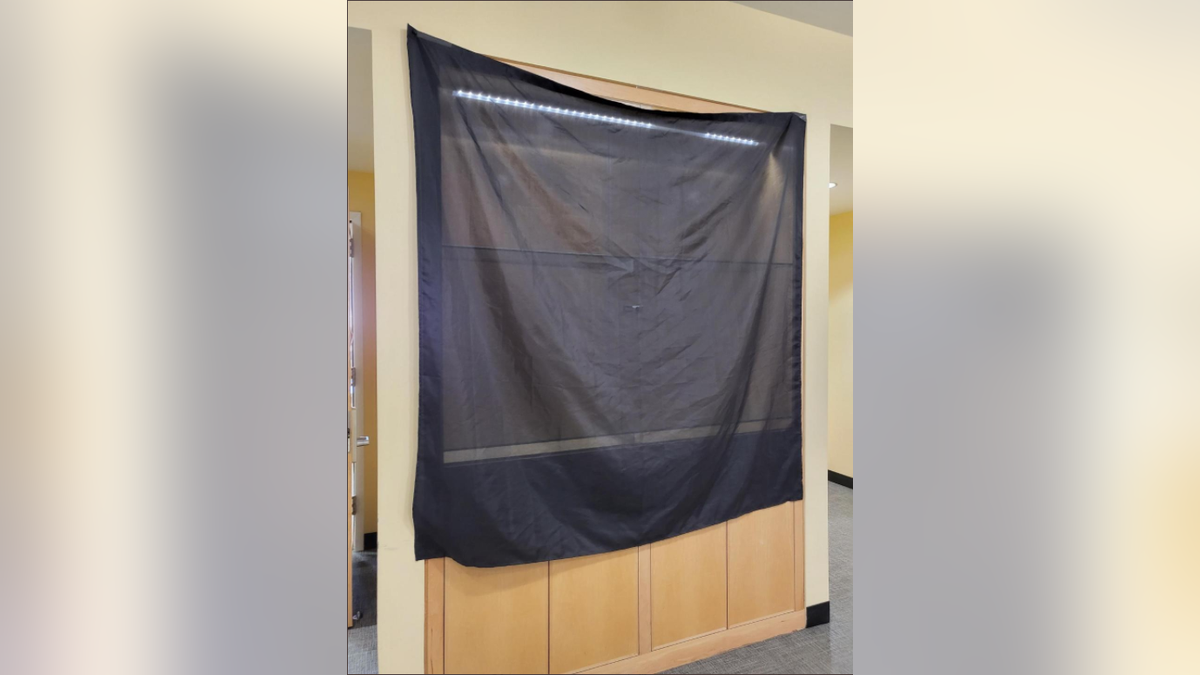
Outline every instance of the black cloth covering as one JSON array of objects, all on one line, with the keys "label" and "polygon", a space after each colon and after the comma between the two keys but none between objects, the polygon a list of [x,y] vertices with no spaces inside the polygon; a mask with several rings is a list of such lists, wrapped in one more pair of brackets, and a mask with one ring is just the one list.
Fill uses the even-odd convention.
[{"label": "black cloth covering", "polygon": [[408,46],[416,154],[419,294],[419,434],[413,513],[417,559],[447,556],[464,565],[487,567],[544,561],[624,549],[704,528],[759,509],[801,499],[801,278],[804,117],[794,113],[702,114],[647,110],[593,96],[420,33],[409,27]]}]

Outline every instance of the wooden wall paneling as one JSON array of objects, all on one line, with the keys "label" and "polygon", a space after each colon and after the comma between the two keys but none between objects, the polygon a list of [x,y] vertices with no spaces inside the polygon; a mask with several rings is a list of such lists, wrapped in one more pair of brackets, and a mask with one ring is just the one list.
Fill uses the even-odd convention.
[{"label": "wooden wall paneling", "polygon": [[567,673],[612,662],[638,654],[638,615],[639,559],[637,547],[609,553],[549,562],[549,669],[551,673]]},{"label": "wooden wall paneling", "polygon": [[444,672],[444,638],[445,616],[444,608],[445,594],[445,558],[425,560],[425,673],[440,675]]},{"label": "wooden wall paneling", "polygon": [[587,673],[657,673],[743,646],[802,629],[806,624],[806,613],[801,611],[787,613],[725,630],[699,639],[687,640],[627,659],[581,672]]},{"label": "wooden wall paneling", "polygon": [[726,523],[651,544],[651,632],[653,649],[657,649],[688,639],[725,629],[727,618],[727,596]]},{"label": "wooden wall paneling", "polygon": [[785,503],[777,506],[752,512],[728,522],[728,624],[732,627],[795,609],[794,524],[792,503]]},{"label": "wooden wall paneling", "polygon": [[445,673],[548,673],[548,563],[540,563],[494,568],[475,568],[462,566],[450,559],[445,559]]},{"label": "wooden wall paneling", "polygon": [[638,625],[639,629],[639,653],[646,653],[652,651],[651,590],[651,545],[638,546],[639,564],[639,587],[638,591],[639,609]]}]

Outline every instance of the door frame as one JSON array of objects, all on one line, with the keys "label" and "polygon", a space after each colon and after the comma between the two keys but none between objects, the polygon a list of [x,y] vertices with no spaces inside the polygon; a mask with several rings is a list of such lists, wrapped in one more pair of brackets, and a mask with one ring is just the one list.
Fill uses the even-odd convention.
[{"label": "door frame", "polygon": [[355,334],[353,316],[353,257],[354,235],[353,223],[348,217],[346,234],[347,270],[347,349],[346,353],[347,435],[347,477],[347,599],[347,627],[352,628],[354,619],[353,600],[354,501],[353,472],[354,449],[357,431],[354,410],[354,398],[352,393],[353,363],[352,351]]},{"label": "door frame", "polygon": [[352,450],[353,495],[358,498],[352,524],[354,536],[353,551],[365,550],[365,529],[362,512],[362,502],[366,487],[364,458],[367,446],[374,440],[360,435],[366,427],[363,397],[357,392],[362,380],[365,333],[364,323],[365,301],[363,278],[362,213],[358,211],[349,211],[348,220],[351,230],[353,252],[351,258],[353,318],[353,332],[356,378],[355,386],[356,390],[353,411],[355,426],[354,444]]}]

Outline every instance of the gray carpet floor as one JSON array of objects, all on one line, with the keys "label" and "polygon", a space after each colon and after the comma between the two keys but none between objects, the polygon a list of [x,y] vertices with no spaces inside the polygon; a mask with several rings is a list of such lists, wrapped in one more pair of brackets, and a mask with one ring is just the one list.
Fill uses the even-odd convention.
[{"label": "gray carpet floor", "polygon": [[376,583],[377,575],[377,551],[354,552],[353,557],[353,590],[354,596],[353,607],[362,614],[352,628],[348,630],[348,674],[373,674],[378,672],[377,645]]},{"label": "gray carpet floor", "polygon": [[[743,647],[668,671],[674,673],[728,674],[741,673],[852,673],[853,633],[853,490],[831,483],[829,487],[830,579],[831,623]],[[377,557],[374,551],[354,553],[354,584],[355,606],[363,615],[348,632],[348,674],[377,673],[375,590]]]}]

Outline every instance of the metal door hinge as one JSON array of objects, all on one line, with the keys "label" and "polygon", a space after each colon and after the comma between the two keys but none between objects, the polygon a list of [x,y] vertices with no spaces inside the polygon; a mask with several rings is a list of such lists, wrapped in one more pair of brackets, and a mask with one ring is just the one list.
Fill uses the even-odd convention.
[{"label": "metal door hinge", "polygon": [[351,496],[351,515],[357,515],[357,496]]},{"label": "metal door hinge", "polygon": [[352,237],[348,239],[348,253],[349,257],[354,258],[355,256],[355,241]]}]

